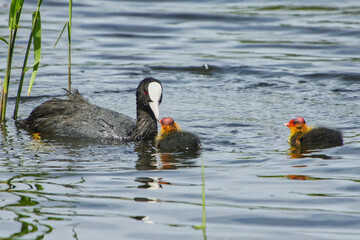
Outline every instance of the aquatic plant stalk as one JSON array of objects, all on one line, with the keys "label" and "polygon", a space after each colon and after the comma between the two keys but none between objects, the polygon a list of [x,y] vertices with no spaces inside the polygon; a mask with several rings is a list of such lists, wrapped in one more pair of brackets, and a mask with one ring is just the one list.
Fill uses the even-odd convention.
[{"label": "aquatic plant stalk", "polygon": [[70,93],[71,91],[71,34],[72,16],[72,0],[69,0],[69,21],[66,22],[57,40],[54,45],[55,48],[57,44],[66,28],[67,28],[68,32],[68,89]]},{"label": "aquatic plant stalk", "polygon": [[204,165],[204,161],[202,158],[202,225],[203,239],[205,240],[207,239],[206,234],[206,217],[205,200],[205,182]]},{"label": "aquatic plant stalk", "polygon": [[192,226],[196,229],[202,229],[203,237],[204,240],[207,240],[206,231],[206,217],[205,200],[205,181],[204,166],[204,162],[202,159],[202,225],[200,225]]},{"label": "aquatic plant stalk", "polygon": [[19,22],[21,14],[23,4],[24,0],[12,0],[9,12],[9,26],[10,32],[8,45],[7,66],[1,93],[0,108],[1,115],[0,118],[1,121],[4,121],[6,117],[6,110],[8,93],[10,81],[11,69],[13,53],[14,49],[17,30],[19,27]]},{"label": "aquatic plant stalk", "polygon": [[71,36],[72,18],[72,0],[69,0],[69,14],[68,31],[68,89],[70,93],[71,91]]},{"label": "aquatic plant stalk", "polygon": [[[41,57],[41,19],[40,10],[39,12],[40,5],[38,5],[38,9],[34,16],[33,24],[33,28],[32,32],[33,36],[34,52],[34,62],[32,75],[30,81],[27,95],[30,95],[31,90],[36,76],[39,65],[39,64]],[[42,0],[39,0],[40,4]]]},{"label": "aquatic plant stalk", "polygon": [[20,79],[18,87],[16,102],[14,112],[13,118],[16,119],[17,117],[20,101],[23,83],[24,82],[25,72],[30,68],[26,68],[27,66],[27,62],[31,44],[33,39],[34,47],[34,62],[33,67],[32,65],[33,70],[29,85],[28,94],[29,95],[33,85],[37,72],[41,56],[41,25],[40,8],[42,1],[43,0],[39,0],[38,3],[36,12],[33,13],[32,29],[31,30],[25,55]]}]

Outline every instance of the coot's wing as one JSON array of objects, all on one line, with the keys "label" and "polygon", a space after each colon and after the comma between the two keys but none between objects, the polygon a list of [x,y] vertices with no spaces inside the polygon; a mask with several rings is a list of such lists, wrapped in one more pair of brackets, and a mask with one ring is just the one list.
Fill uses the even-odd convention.
[{"label": "coot's wing", "polygon": [[58,136],[75,137],[96,138],[119,139],[126,139],[129,135],[135,125],[135,120],[126,115],[104,108],[91,104],[76,91],[72,92],[74,93],[69,94],[67,99],[61,99],[55,98],[43,103],[34,109],[26,120],[20,121],[20,125],[25,125],[25,127],[32,131],[53,134]]}]

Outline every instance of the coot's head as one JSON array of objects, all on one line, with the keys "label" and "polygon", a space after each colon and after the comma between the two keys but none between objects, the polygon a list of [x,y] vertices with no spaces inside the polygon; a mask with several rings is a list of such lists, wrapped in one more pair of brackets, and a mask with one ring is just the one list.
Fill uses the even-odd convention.
[{"label": "coot's head", "polygon": [[305,119],[302,117],[298,117],[291,120],[287,123],[284,123],[285,126],[289,127],[291,132],[297,132],[306,131],[308,128],[306,124]]},{"label": "coot's head", "polygon": [[161,125],[161,135],[166,135],[177,132],[181,131],[181,129],[175,122],[173,118],[169,117],[164,117],[166,118],[163,118],[159,121]]},{"label": "coot's head", "polygon": [[138,109],[139,108],[149,113],[157,120],[159,119],[159,105],[161,104],[162,100],[162,93],[163,89],[160,81],[157,80],[153,78],[149,77],[141,81],[137,89],[136,96]]}]

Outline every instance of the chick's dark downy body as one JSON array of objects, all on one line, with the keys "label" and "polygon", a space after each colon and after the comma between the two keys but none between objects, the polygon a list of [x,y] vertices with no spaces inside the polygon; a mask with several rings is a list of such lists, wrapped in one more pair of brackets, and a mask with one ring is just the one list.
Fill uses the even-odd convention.
[{"label": "chick's dark downy body", "polygon": [[[343,145],[342,135],[339,131],[324,127],[314,127],[308,132],[300,136],[298,134],[294,134],[290,139],[290,142],[291,146],[296,146],[300,143],[301,148],[324,148]],[[299,143],[296,142],[298,141]]]},{"label": "chick's dark downy body", "polygon": [[188,151],[195,151],[201,149],[201,144],[200,140],[198,136],[190,132],[182,131],[180,127],[176,124],[172,118],[167,117],[160,120],[162,126],[160,134],[156,138],[156,145],[160,150],[173,152]]}]

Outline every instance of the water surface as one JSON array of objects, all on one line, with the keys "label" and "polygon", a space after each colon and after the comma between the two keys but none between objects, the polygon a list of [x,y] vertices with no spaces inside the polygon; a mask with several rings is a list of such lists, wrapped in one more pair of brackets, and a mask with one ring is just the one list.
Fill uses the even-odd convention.
[{"label": "water surface", "polygon": [[[212,239],[359,239],[360,230],[360,163],[360,70],[360,8],[357,1],[271,1],[115,1],[74,1],[72,69],[73,88],[77,88],[91,102],[135,117],[135,89],[143,78],[151,76],[163,81],[164,93],[160,116],[172,116],[182,128],[198,134],[203,144],[202,152],[195,154],[175,154],[159,153],[150,141],[122,144],[61,139],[36,139],[27,132],[17,128],[11,118],[19,73],[29,32],[31,11],[35,10],[36,1],[26,1],[14,57],[13,84],[11,88],[7,123],[2,125],[0,163],[0,239],[204,239],[205,235],[194,227],[202,224],[202,200],[201,163],[203,159],[205,168],[206,218],[206,238]],[[26,117],[36,105],[53,97],[62,96],[67,85],[67,45],[64,37],[54,49],[54,44],[67,18],[68,11],[66,1],[44,1],[42,8],[42,58],[37,78],[31,96],[23,99],[20,109],[20,118]],[[303,116],[310,125],[323,125],[342,130],[344,137],[344,146],[301,153],[290,150],[287,141],[289,130],[282,124],[299,115]],[[0,36],[7,37],[8,1],[0,1]],[[7,51],[6,44],[0,43],[0,76],[3,80]]]}]

